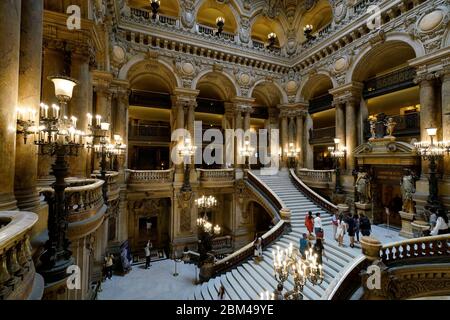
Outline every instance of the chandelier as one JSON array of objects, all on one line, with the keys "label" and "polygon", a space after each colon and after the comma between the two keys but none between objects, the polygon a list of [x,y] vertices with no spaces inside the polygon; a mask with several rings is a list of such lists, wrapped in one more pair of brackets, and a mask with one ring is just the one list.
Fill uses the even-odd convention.
[{"label": "chandelier", "polygon": [[152,19],[156,19],[160,8],[160,0],[151,0],[150,3],[150,4],[152,11]]},{"label": "chandelier", "polygon": [[215,235],[219,235],[221,231],[221,227],[218,225],[214,226],[208,221],[207,210],[217,206],[217,200],[214,196],[210,196],[206,197],[204,194],[203,196],[195,200],[195,204],[199,209],[204,211],[204,213],[203,217],[199,217],[197,220],[197,226],[207,233],[214,233]]},{"label": "chandelier", "polygon": [[[277,249],[272,251],[273,257],[274,276],[279,285],[283,287],[285,282],[291,277],[293,278],[294,288],[283,295],[286,300],[303,300],[303,295],[302,293],[305,285],[308,281],[314,285],[319,285],[324,281],[323,265],[318,263],[318,256],[311,249],[305,252],[305,258],[302,257],[296,248],[295,251],[291,242],[287,249],[281,250],[278,246]],[[274,299],[274,295],[270,296],[267,290],[265,293],[261,293],[261,299]]]},{"label": "chandelier", "polygon": [[421,157],[425,161],[429,161],[429,194],[427,202],[428,203],[427,208],[434,211],[442,208],[442,204],[439,198],[438,186],[437,169],[437,162],[441,159],[446,155],[450,154],[450,141],[434,141],[437,134],[438,128],[428,128],[427,133],[430,138],[430,142],[426,141],[421,141],[414,144],[416,151],[417,155]]},{"label": "chandelier", "polygon": [[225,23],[225,18],[220,16],[216,19],[216,24],[218,28],[217,33],[216,31],[216,36],[220,36],[222,34]]},{"label": "chandelier", "polygon": [[268,49],[269,47],[269,49],[274,47],[275,46],[277,37],[276,33],[272,32],[268,34],[268,39],[269,43],[267,47]]},{"label": "chandelier", "polygon": [[184,158],[184,167],[185,165],[184,179],[182,189],[183,192],[190,192],[192,189],[190,185],[190,159],[195,153],[197,149],[197,146],[193,145],[190,137],[184,137],[184,143],[178,147],[178,152],[179,156]]},{"label": "chandelier", "polygon": [[340,144],[340,139],[336,138],[334,140],[334,147],[328,147],[328,151],[330,152],[331,157],[337,159],[341,159],[345,158],[346,152],[346,147],[344,146],[341,147],[339,144]]}]

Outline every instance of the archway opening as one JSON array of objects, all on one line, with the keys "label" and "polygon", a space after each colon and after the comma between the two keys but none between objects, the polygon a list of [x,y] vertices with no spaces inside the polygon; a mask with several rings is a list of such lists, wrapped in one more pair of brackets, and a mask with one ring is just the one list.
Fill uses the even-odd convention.
[{"label": "archway opening", "polygon": [[167,170],[171,167],[170,154],[171,126],[170,122],[172,102],[171,96],[176,86],[176,80],[172,72],[162,65],[158,63],[152,63],[142,62],[131,68],[128,74],[131,90],[129,111],[128,114],[129,131],[128,138],[128,150],[129,168],[136,170]]},{"label": "archway opening", "polygon": [[[232,35],[236,34],[237,30],[237,24],[236,19],[232,10],[229,4],[221,3],[215,0],[205,0],[198,10],[196,22],[203,27],[206,27],[214,30],[218,28],[217,23],[217,18],[221,17],[224,18],[224,24],[223,29],[224,33],[232,34]],[[210,32],[213,34],[216,32],[212,31]],[[208,30],[204,31],[208,33]]]},{"label": "archway opening", "polygon": [[334,87],[332,81],[327,75],[317,74],[311,77],[305,85],[302,94],[305,100],[309,102],[309,113],[312,119],[312,128],[309,128],[309,143],[312,148],[314,168],[318,170],[327,170],[332,169],[332,161],[327,147],[333,146],[335,135],[335,110],[332,105],[333,97],[328,91]]}]

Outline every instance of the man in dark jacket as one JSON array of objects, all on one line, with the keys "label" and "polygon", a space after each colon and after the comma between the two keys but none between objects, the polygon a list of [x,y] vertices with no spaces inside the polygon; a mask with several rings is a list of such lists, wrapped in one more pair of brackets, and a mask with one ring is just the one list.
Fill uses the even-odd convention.
[{"label": "man in dark jacket", "polygon": [[369,219],[364,214],[360,214],[360,221],[359,225],[360,231],[363,236],[370,236],[371,230],[371,224]]}]

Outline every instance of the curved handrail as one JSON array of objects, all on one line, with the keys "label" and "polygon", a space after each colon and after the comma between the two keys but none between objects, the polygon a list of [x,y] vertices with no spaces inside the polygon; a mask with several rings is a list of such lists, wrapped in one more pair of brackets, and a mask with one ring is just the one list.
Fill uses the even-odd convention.
[{"label": "curved handrail", "polygon": [[290,173],[291,179],[297,187],[298,188],[311,200],[317,205],[329,212],[333,214],[338,212],[338,207],[321,196],[310,188],[302,181],[298,178],[294,171],[294,169],[290,169]]},{"label": "curved handrail", "polygon": [[264,192],[273,203],[278,210],[280,210],[286,207],[283,201],[279,198],[277,194],[276,194],[261,180],[253,173],[251,171],[247,171],[248,180],[252,182]]},{"label": "curved handrail", "polygon": [[21,238],[29,231],[31,230],[34,225],[38,220],[38,217],[35,213],[22,211],[7,211],[3,212],[0,212],[0,218],[9,220],[8,224],[5,225],[0,231],[0,252],[4,251],[8,248],[16,243],[16,239]]},{"label": "curved handrail", "polygon": [[[245,246],[224,258],[218,261],[214,264],[213,271],[214,276],[242,262],[250,257],[254,254],[254,246],[253,241]],[[284,220],[280,220],[277,224],[262,236],[262,247],[264,248],[271,244],[275,240],[283,234],[287,224]]]}]

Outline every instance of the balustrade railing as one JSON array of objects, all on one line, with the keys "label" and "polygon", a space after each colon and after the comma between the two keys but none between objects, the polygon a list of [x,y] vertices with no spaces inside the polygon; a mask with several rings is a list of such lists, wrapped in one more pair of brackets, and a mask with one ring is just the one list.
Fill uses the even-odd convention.
[{"label": "balustrade railing", "polygon": [[[199,24],[198,25],[198,33],[203,34],[210,36],[216,36],[216,32],[216,29],[215,29],[211,27]],[[217,36],[223,39],[233,42],[235,41],[235,35],[231,33],[225,32],[224,31],[219,35],[221,36]]]},{"label": "balustrade railing", "polygon": [[[393,135],[396,136],[405,136],[420,135],[420,112],[413,112],[402,115],[398,115],[392,116],[384,115],[384,117],[380,118],[380,121],[384,121],[388,118],[393,118],[396,124]],[[364,124],[364,135],[367,140],[371,137],[370,126],[370,121],[365,119]],[[381,127],[382,129],[377,137],[379,138],[387,135],[386,128],[382,123]]]},{"label": "balustrade railing", "polygon": [[230,236],[221,236],[223,237],[218,237],[213,239],[212,242],[212,247],[213,251],[221,251],[226,250],[232,248],[232,237]]},{"label": "balustrade railing", "polygon": [[[213,267],[213,275],[217,275],[224,272],[233,267],[243,262],[254,254],[254,246],[253,241],[242,248],[215,263]],[[288,224],[282,220],[266,233],[262,237],[262,245],[264,249],[284,233]]]},{"label": "balustrade railing", "polygon": [[317,129],[311,129],[310,132],[310,143],[314,143],[317,141],[328,141],[333,142],[333,139],[335,136],[336,127],[332,126],[334,127],[329,127]]},{"label": "balustrade railing", "polygon": [[[147,10],[136,8],[131,7],[130,10],[131,15],[135,17],[140,18],[147,20],[150,20],[152,16],[151,12]],[[178,19],[173,17],[158,14],[158,22],[164,24],[174,26],[178,24]]]},{"label": "balustrade railing", "polygon": [[3,226],[0,230],[0,300],[13,299],[26,299],[30,293],[34,282],[35,272],[32,256],[29,235],[33,226],[38,221],[38,217],[35,213],[14,211],[15,212],[0,212],[0,221]]},{"label": "balustrade railing", "polygon": [[142,184],[165,183],[169,183],[173,182],[173,173],[174,173],[173,169],[165,170],[133,170],[127,169],[126,171],[128,175],[128,184]]},{"label": "balustrade railing", "polygon": [[291,180],[298,189],[306,195],[309,199],[322,208],[332,214],[337,213],[338,209],[336,205],[330,202],[314,191],[305,184],[295,173],[294,169],[290,169],[290,174]]},{"label": "balustrade railing", "polygon": [[383,245],[379,252],[381,260],[386,264],[390,264],[407,260],[412,259],[448,257],[448,262],[450,262],[450,234],[442,235],[410,239],[386,245]]},{"label": "balustrade railing", "polygon": [[[119,178],[119,173],[115,171],[108,171],[106,174],[107,191],[109,195],[117,193],[119,190],[118,180]],[[91,174],[91,178],[95,178],[96,179],[101,180],[101,173],[95,170],[93,174]]]},{"label": "balustrade railing", "polygon": [[86,179],[81,182],[81,186],[79,182],[72,184],[69,183],[69,187],[65,189],[66,197],[66,202],[68,206],[68,221],[73,222],[85,219],[97,213],[97,212],[102,206],[104,202],[102,191],[102,188],[104,181],[96,179]]},{"label": "balustrade railing", "polygon": [[297,171],[298,177],[302,180],[309,181],[313,181],[319,183],[331,183],[333,180],[333,174],[336,172],[333,170],[316,170],[304,169],[300,169]]},{"label": "balustrade railing", "polygon": [[162,139],[165,141],[170,141],[171,131],[169,126],[166,126],[154,124],[144,124],[140,125],[130,125],[130,139],[143,138],[152,138]]},{"label": "balustrade railing", "polygon": [[200,181],[233,181],[234,179],[234,169],[210,169],[212,170],[204,169],[197,169],[197,170],[199,174]]}]

